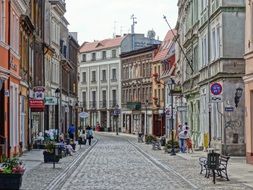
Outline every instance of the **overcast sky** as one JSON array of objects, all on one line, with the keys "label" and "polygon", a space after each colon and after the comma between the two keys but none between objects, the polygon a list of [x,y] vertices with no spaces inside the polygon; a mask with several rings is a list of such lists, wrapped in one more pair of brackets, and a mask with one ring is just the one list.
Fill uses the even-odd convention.
[{"label": "overcast sky", "polygon": [[163,15],[166,15],[169,22],[172,27],[175,27],[176,22],[177,18],[177,0],[66,0],[66,5],[67,10],[66,17],[70,24],[69,29],[70,33],[74,31],[78,32],[78,40],[80,45],[85,41],[101,40],[112,37],[114,33],[119,34],[129,33],[131,32],[130,28],[132,23],[131,16],[133,13],[137,18],[137,23],[135,29],[135,33],[143,33],[146,35],[148,30],[153,29],[162,41],[166,33],[169,29],[166,23],[163,18]]}]

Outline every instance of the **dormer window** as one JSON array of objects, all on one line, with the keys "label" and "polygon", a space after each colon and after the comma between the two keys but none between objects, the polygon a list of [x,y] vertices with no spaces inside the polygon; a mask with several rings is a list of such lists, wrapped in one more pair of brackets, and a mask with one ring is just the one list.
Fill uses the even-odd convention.
[{"label": "dormer window", "polygon": [[82,54],[82,61],[85,62],[86,62],[86,54]]},{"label": "dormer window", "polygon": [[106,51],[103,51],[102,54],[102,58],[103,60],[106,59]]},{"label": "dormer window", "polygon": [[116,49],[112,50],[112,58],[116,58],[116,50],[114,50]]},{"label": "dormer window", "polygon": [[96,59],[96,53],[92,53],[92,61],[95,61]]}]

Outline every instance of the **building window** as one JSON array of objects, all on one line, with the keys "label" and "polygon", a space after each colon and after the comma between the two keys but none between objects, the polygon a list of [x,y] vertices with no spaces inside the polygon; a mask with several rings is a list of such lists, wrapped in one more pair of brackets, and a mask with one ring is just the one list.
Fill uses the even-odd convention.
[{"label": "building window", "polygon": [[220,35],[220,29],[221,31],[220,25],[217,25],[216,30],[216,52],[217,50],[216,54],[217,58],[220,58],[220,48],[221,44]]},{"label": "building window", "polygon": [[95,61],[96,59],[96,53],[92,53],[92,61]]},{"label": "building window", "polygon": [[216,59],[216,40],[215,31],[215,27],[212,31],[211,40],[212,38],[212,61]]},{"label": "building window", "polygon": [[106,59],[106,51],[103,51],[102,54],[102,58],[103,60]]},{"label": "building window", "polygon": [[5,42],[5,0],[0,0],[1,1],[0,4],[0,41]]},{"label": "building window", "polygon": [[102,107],[106,107],[106,90],[103,90],[102,93]]},{"label": "building window", "polygon": [[86,62],[86,54],[82,54],[82,61],[85,62]]},{"label": "building window", "polygon": [[82,75],[82,82],[85,83],[86,83],[86,72],[83,72]]},{"label": "building window", "polygon": [[116,50],[112,50],[112,58],[116,58]]},{"label": "building window", "polygon": [[117,103],[116,100],[117,99],[116,94],[116,90],[112,90],[112,95],[113,107],[115,107]]},{"label": "building window", "polygon": [[96,82],[96,71],[92,71],[92,78],[91,82]]},{"label": "building window", "polygon": [[106,81],[106,70],[102,70],[102,81]]},{"label": "building window", "polygon": [[194,72],[197,72],[198,70],[198,45],[196,45],[193,50],[193,68]]},{"label": "building window", "polygon": [[201,43],[202,47],[202,55],[201,53],[202,59],[201,58],[202,61],[202,67],[208,64],[208,44],[206,36],[206,34],[202,39]]},{"label": "building window", "polygon": [[113,81],[117,80],[116,73],[116,69],[112,69],[112,80],[115,80]]},{"label": "building window", "polygon": [[82,97],[83,105],[82,105],[85,109],[86,107],[86,101],[87,103],[86,96],[86,92],[84,92],[86,91],[82,92]]},{"label": "building window", "polygon": [[92,108],[95,108],[96,106],[96,91],[92,91]]}]

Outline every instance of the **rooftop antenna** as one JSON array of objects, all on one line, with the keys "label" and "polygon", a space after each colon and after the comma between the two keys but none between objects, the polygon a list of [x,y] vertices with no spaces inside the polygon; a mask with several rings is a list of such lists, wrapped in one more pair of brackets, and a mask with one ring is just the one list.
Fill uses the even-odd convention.
[{"label": "rooftop antenna", "polygon": [[136,22],[137,17],[133,16],[135,15],[133,14],[132,13],[131,18],[133,21],[133,22],[131,26],[131,33],[134,34],[135,33],[134,30],[135,24],[137,24],[137,20]]}]

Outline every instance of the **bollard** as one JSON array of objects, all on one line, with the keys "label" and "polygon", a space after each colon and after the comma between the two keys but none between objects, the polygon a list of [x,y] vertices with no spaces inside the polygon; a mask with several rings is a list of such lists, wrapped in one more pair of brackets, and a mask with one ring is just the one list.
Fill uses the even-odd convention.
[{"label": "bollard", "polygon": [[60,155],[59,154],[58,147],[57,145],[54,145],[54,154],[53,165],[53,169],[55,169],[55,164],[56,156]]}]

